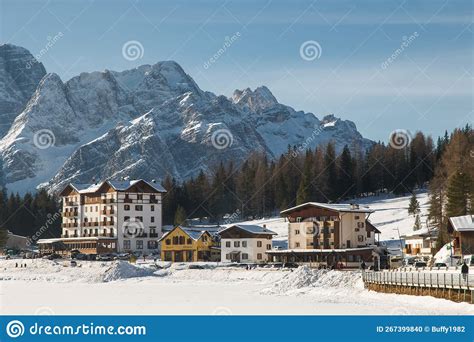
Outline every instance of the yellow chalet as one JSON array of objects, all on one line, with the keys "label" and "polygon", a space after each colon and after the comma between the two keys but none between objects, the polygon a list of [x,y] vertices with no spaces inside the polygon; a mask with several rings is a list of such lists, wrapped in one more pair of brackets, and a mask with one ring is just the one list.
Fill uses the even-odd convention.
[{"label": "yellow chalet", "polygon": [[220,257],[220,250],[212,235],[208,231],[195,228],[190,228],[178,226],[167,233],[163,235],[159,241],[161,244],[161,260],[165,261],[180,262],[214,261],[219,261]]}]

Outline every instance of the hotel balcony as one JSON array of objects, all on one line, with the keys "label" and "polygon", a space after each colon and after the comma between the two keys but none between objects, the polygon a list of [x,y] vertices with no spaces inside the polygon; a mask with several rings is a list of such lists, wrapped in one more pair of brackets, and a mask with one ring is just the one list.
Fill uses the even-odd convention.
[{"label": "hotel balcony", "polygon": [[105,215],[112,215],[116,212],[115,211],[114,209],[111,209],[107,210],[102,210],[102,214]]},{"label": "hotel balcony", "polygon": [[66,201],[64,202],[65,206],[77,206],[80,205],[76,202],[70,201]]},{"label": "hotel balcony", "polygon": [[78,224],[76,223],[63,223],[62,226],[64,228],[73,228],[78,227]]},{"label": "hotel balcony", "polygon": [[69,211],[67,212],[63,212],[63,216],[66,217],[74,217],[78,216],[78,211]]},{"label": "hotel balcony", "polygon": [[115,199],[111,198],[107,199],[108,198],[103,198],[102,201],[103,204],[108,204],[115,203]]}]

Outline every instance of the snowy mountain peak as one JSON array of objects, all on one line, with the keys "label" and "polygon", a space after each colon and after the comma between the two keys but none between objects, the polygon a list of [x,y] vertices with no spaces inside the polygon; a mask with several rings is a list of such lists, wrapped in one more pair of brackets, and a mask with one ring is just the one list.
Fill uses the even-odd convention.
[{"label": "snowy mountain peak", "polygon": [[236,104],[246,111],[260,112],[266,109],[278,104],[277,100],[271,92],[266,86],[260,86],[253,91],[249,88],[242,90],[236,89],[232,96],[232,102]]},{"label": "snowy mountain peak", "polygon": [[38,84],[46,73],[44,66],[34,58],[32,54],[25,48],[9,44],[2,44],[0,47],[0,112],[1,116],[0,127],[0,139],[6,134],[16,117],[24,108],[26,104],[34,92]]}]

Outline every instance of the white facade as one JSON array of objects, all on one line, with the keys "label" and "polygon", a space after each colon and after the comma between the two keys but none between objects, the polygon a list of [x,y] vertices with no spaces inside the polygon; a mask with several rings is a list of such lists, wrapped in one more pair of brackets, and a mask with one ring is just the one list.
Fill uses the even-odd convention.
[{"label": "white facade", "polygon": [[272,249],[272,238],[275,233],[263,227],[246,225],[236,225],[227,228],[219,232],[221,239],[221,262],[241,262],[261,263],[269,261],[266,252]]},{"label": "white facade", "polygon": [[[62,197],[63,201],[63,229],[62,238],[82,238],[94,237],[109,238],[115,242],[114,248],[119,252],[135,251],[146,253],[159,252],[158,240],[162,235],[162,192],[161,187],[142,181],[131,181],[127,182],[105,182],[100,185],[95,185],[87,187],[77,187],[71,184],[71,191]],[[141,187],[139,182],[143,182]]]},{"label": "white facade", "polygon": [[232,254],[240,254],[239,262],[267,262],[268,258],[266,252],[272,248],[272,240],[270,235],[270,239],[255,238],[229,239],[221,239],[221,262],[232,262]]}]

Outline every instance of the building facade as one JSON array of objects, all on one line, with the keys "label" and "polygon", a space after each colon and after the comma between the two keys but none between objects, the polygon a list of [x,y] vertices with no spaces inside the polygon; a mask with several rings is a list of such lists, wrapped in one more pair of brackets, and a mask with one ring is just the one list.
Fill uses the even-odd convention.
[{"label": "building facade", "polygon": [[467,255],[474,255],[474,215],[463,215],[465,216],[450,217],[448,221],[448,231],[454,239],[453,250],[453,255],[456,256],[463,257]]},{"label": "building facade", "polygon": [[276,233],[268,229],[264,226],[248,225],[232,225],[218,232],[221,240],[221,262],[240,262],[263,263],[268,261],[268,256],[266,252],[272,249],[272,238]]},{"label": "building facade", "polygon": [[404,240],[405,244],[403,251],[405,255],[416,256],[432,256],[436,250],[437,230],[430,230],[426,228],[421,229],[400,237]]},{"label": "building facade", "polygon": [[65,252],[75,249],[85,253],[92,253],[97,254],[111,252],[140,252],[147,254],[159,251],[158,239],[162,236],[162,195],[165,191],[158,183],[141,180],[119,181],[108,180],[98,184],[69,184],[60,194],[62,201],[62,234],[60,239],[43,239],[38,241],[39,247],[46,251],[56,250]]},{"label": "building facade", "polygon": [[352,267],[358,267],[361,260],[372,261],[374,257],[373,252],[379,253],[376,247],[376,234],[381,233],[368,219],[373,210],[353,204],[332,204],[309,202],[285,210],[280,213],[288,220],[288,250],[275,250],[268,252],[273,261],[290,262],[314,262],[325,266]]},{"label": "building facade", "polygon": [[195,228],[190,228],[178,226],[164,234],[160,240],[161,248],[161,261],[182,262],[216,261],[220,261],[220,251],[218,243],[208,231]]}]

